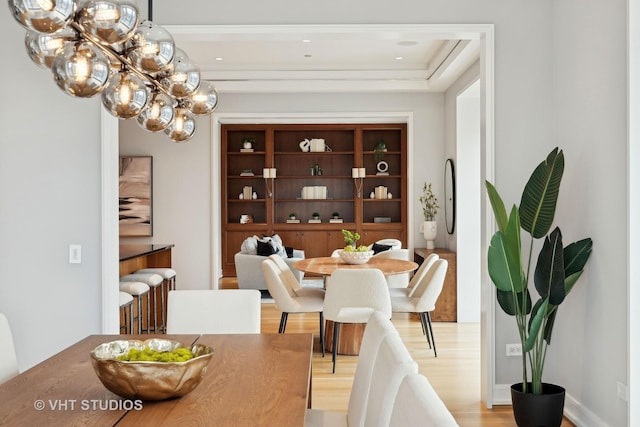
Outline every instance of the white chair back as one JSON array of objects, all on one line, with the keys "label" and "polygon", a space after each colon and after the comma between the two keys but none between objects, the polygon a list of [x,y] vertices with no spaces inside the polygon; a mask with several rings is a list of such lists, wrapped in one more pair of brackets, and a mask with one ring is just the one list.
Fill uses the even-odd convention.
[{"label": "white chair back", "polygon": [[386,238],[388,239],[382,239],[375,242],[376,244],[391,246],[390,250],[394,250],[401,249],[402,245],[402,243],[400,240],[391,238]]},{"label": "white chair back", "polygon": [[429,312],[434,310],[438,298],[443,288],[444,283],[448,266],[447,260],[441,259],[437,259],[422,280],[412,295],[412,298],[418,298],[416,305],[417,312]]},{"label": "white chair back", "polygon": [[457,427],[458,425],[452,415],[431,385],[426,377],[420,374],[410,374],[405,377],[400,386],[394,403],[389,427],[416,427],[420,426]]},{"label": "white chair back", "polygon": [[388,288],[384,276],[380,270],[374,269],[350,269],[344,268],[335,270],[326,283],[326,292],[324,302],[324,315],[325,319],[338,322],[355,323],[366,323],[375,310],[382,311],[389,319],[391,315],[391,303]]},{"label": "white chair back", "polygon": [[[283,312],[295,312],[300,311],[300,303],[294,299],[295,293],[293,290],[286,286],[282,278],[286,274],[271,259],[267,258],[262,263],[262,268],[268,290],[275,303],[277,309]],[[292,278],[295,282],[295,277]]]},{"label": "white chair back", "polygon": [[289,290],[293,297],[297,291],[301,288],[301,285],[296,277],[292,271],[281,256],[274,254],[268,257],[275,265],[280,272],[280,276],[282,281]]},{"label": "white chair back", "polygon": [[398,335],[398,331],[388,317],[383,313],[379,311],[375,311],[371,316],[368,321],[363,335],[349,400],[347,413],[348,425],[352,427],[359,426],[364,426],[367,403],[375,363],[379,350],[381,344],[384,338],[389,335]]},{"label": "white chair back", "polygon": [[[386,276],[387,283],[390,288],[406,288],[410,281],[410,272],[395,274]],[[376,254],[373,256],[378,258],[393,259],[409,261],[409,249],[390,249]]]},{"label": "white chair back", "polygon": [[439,259],[439,254],[432,253],[427,257],[415,272],[413,276],[409,282],[408,286],[411,290],[407,296],[411,296],[414,290],[416,285],[422,280],[435,261]]},{"label": "white chair back", "polygon": [[167,334],[209,334],[260,333],[261,298],[260,291],[253,289],[228,289],[226,290],[174,290],[169,292],[167,310]]},{"label": "white chair back", "polygon": [[370,427],[388,427],[399,387],[405,376],[409,374],[418,372],[418,365],[412,358],[406,347],[398,335],[391,334],[386,336],[382,341],[375,361],[368,400],[366,407],[365,426]]},{"label": "white chair back", "polygon": [[2,313],[0,313],[0,384],[14,377],[19,373],[13,338],[9,323],[7,317]]}]

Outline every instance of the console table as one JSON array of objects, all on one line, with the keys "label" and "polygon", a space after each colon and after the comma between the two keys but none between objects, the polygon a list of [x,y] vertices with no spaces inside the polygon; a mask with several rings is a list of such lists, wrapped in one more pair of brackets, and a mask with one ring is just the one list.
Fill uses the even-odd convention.
[{"label": "console table", "polygon": [[429,255],[433,253],[437,254],[440,258],[448,261],[448,267],[443,288],[441,293],[437,301],[435,310],[431,314],[431,321],[443,321],[453,322],[457,321],[457,280],[456,253],[446,249],[434,248],[436,249],[414,248],[414,261],[420,265]]}]

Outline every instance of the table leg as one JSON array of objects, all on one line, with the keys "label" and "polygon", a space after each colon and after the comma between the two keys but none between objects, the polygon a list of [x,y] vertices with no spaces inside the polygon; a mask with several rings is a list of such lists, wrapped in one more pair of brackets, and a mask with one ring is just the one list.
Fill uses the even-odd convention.
[{"label": "table leg", "polygon": [[[341,323],[339,326],[339,340],[337,352],[342,355],[358,355],[364,332],[367,323]],[[325,327],[325,350],[328,352],[332,352],[333,346],[333,321],[327,320]]]}]

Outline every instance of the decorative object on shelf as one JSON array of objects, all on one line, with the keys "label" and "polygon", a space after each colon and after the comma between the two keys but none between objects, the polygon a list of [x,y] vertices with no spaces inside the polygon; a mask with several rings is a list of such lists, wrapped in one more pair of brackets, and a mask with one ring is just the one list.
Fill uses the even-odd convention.
[{"label": "decorative object on shelf", "polygon": [[240,176],[255,176],[252,170],[253,169],[244,169],[240,174]]},{"label": "decorative object on shelf", "polygon": [[389,223],[391,222],[391,218],[389,217],[381,217],[378,216],[374,217],[374,223]]},{"label": "decorative object on shelf", "polygon": [[244,186],[242,195],[244,200],[251,200],[252,198],[253,190],[252,186]]},{"label": "decorative object on shelf", "polygon": [[292,220],[296,220],[297,215],[295,214],[297,213],[293,213],[293,212],[289,214],[289,219]]},{"label": "decorative object on shelf", "polygon": [[312,215],[312,219],[320,219],[320,214],[318,212],[314,212]]},{"label": "decorative object on shelf", "polygon": [[310,166],[310,175],[313,176],[321,176],[322,174],[322,169],[316,161],[314,164]]},{"label": "decorative object on shelf", "polygon": [[365,178],[366,174],[366,169],[364,168],[359,168],[353,167],[352,170],[352,178],[354,179],[354,183],[356,190],[356,197],[361,199],[362,195],[363,179]]},{"label": "decorative object on shelf", "polygon": [[39,67],[50,68],[56,84],[66,93],[72,96],[86,98],[101,94],[103,106],[114,116],[123,119],[136,118],[141,127],[152,132],[163,131],[172,141],[182,142],[192,138],[196,128],[194,116],[211,114],[217,106],[218,94],[211,84],[201,79],[198,66],[190,60],[186,53],[176,47],[170,32],[148,20],[141,22],[138,9],[134,0],[90,0],[81,3],[79,8],[77,0],[51,1],[9,0],[9,6],[15,19],[28,30],[25,39],[29,56]]},{"label": "decorative object on shelf", "polygon": [[[564,153],[556,147],[548,155],[534,170],[523,190],[519,206],[513,205],[508,215],[503,201],[494,186],[489,181],[485,183],[498,228],[491,240],[487,255],[488,272],[497,290],[497,301],[504,312],[515,317],[522,348],[522,381],[511,386],[514,416],[518,426],[548,425],[561,426],[565,395],[563,387],[542,383],[542,376],[547,353],[558,308],[579,279],[591,254],[593,242],[589,237],[564,246],[561,231],[557,226],[548,234],[553,222],[564,168]],[[523,260],[521,230],[529,234],[528,261]],[[533,271],[532,267],[534,239],[544,239]],[[539,297],[533,306],[529,288],[530,271]],[[531,371],[531,383],[527,373]]]},{"label": "decorative object on shelf", "polygon": [[375,174],[380,175],[389,175],[388,170],[389,166],[387,162],[383,160],[378,162],[377,163],[376,165],[377,173]]},{"label": "decorative object on shelf", "polygon": [[253,215],[251,214],[242,214],[240,217],[240,224],[249,224],[254,222]]},{"label": "decorative object on shelf", "polygon": [[376,186],[374,190],[374,198],[377,199],[387,199],[388,197],[388,190],[386,186]]},{"label": "decorative object on shelf", "polygon": [[435,240],[437,236],[437,222],[434,220],[439,207],[437,203],[437,199],[432,190],[432,184],[425,182],[423,186],[423,192],[419,199],[422,206],[424,221],[421,226],[420,229],[427,243],[427,249],[431,249],[435,248]]},{"label": "decorative object on shelf", "polygon": [[257,193],[254,191],[252,194],[252,199],[255,200],[258,198]]},{"label": "decorative object on shelf", "polygon": [[331,223],[343,223],[343,220],[340,216],[339,212],[333,212],[329,221]]},{"label": "decorative object on shelf", "polygon": [[445,162],[445,166],[444,179],[445,183],[444,190],[445,204],[444,208],[445,212],[445,223],[448,234],[453,234],[455,229],[456,211],[456,193],[455,170],[453,160],[449,158]]},{"label": "decorative object on shelf", "polygon": [[263,168],[263,177],[265,181],[267,196],[269,198],[273,197],[273,182],[277,175],[277,172],[276,168]]},{"label": "decorative object on shelf", "polygon": [[253,144],[255,143],[255,139],[251,138],[246,138],[242,140],[242,147],[241,152],[252,152],[254,151]]},{"label": "decorative object on shelf", "polygon": [[393,198],[393,194],[390,192],[388,192],[387,195],[387,199],[391,199]]},{"label": "decorative object on shelf", "polygon": [[293,212],[289,214],[289,219],[285,222],[290,223],[300,223],[300,221],[297,217],[296,213],[293,213]]},{"label": "decorative object on shelf", "polygon": [[301,194],[302,199],[327,199],[327,186],[303,186]]},{"label": "decorative object on shelf", "polygon": [[310,223],[321,223],[320,214],[317,212],[313,212],[311,217],[312,218],[307,221]]},{"label": "decorative object on shelf", "polygon": [[375,192],[373,191],[371,191],[369,196],[371,200],[372,199],[375,199]]},{"label": "decorative object on shelf", "polygon": [[378,163],[384,160],[385,154],[387,151],[386,144],[384,140],[379,140],[374,148],[374,160],[377,164]]}]

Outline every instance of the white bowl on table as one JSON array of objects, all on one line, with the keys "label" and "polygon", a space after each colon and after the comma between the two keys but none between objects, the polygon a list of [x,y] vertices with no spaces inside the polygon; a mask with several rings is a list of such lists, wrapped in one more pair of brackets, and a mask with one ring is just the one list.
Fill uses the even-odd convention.
[{"label": "white bowl on table", "polygon": [[374,251],[348,251],[342,250],[338,252],[340,257],[346,264],[363,264],[368,262],[373,255]]}]

